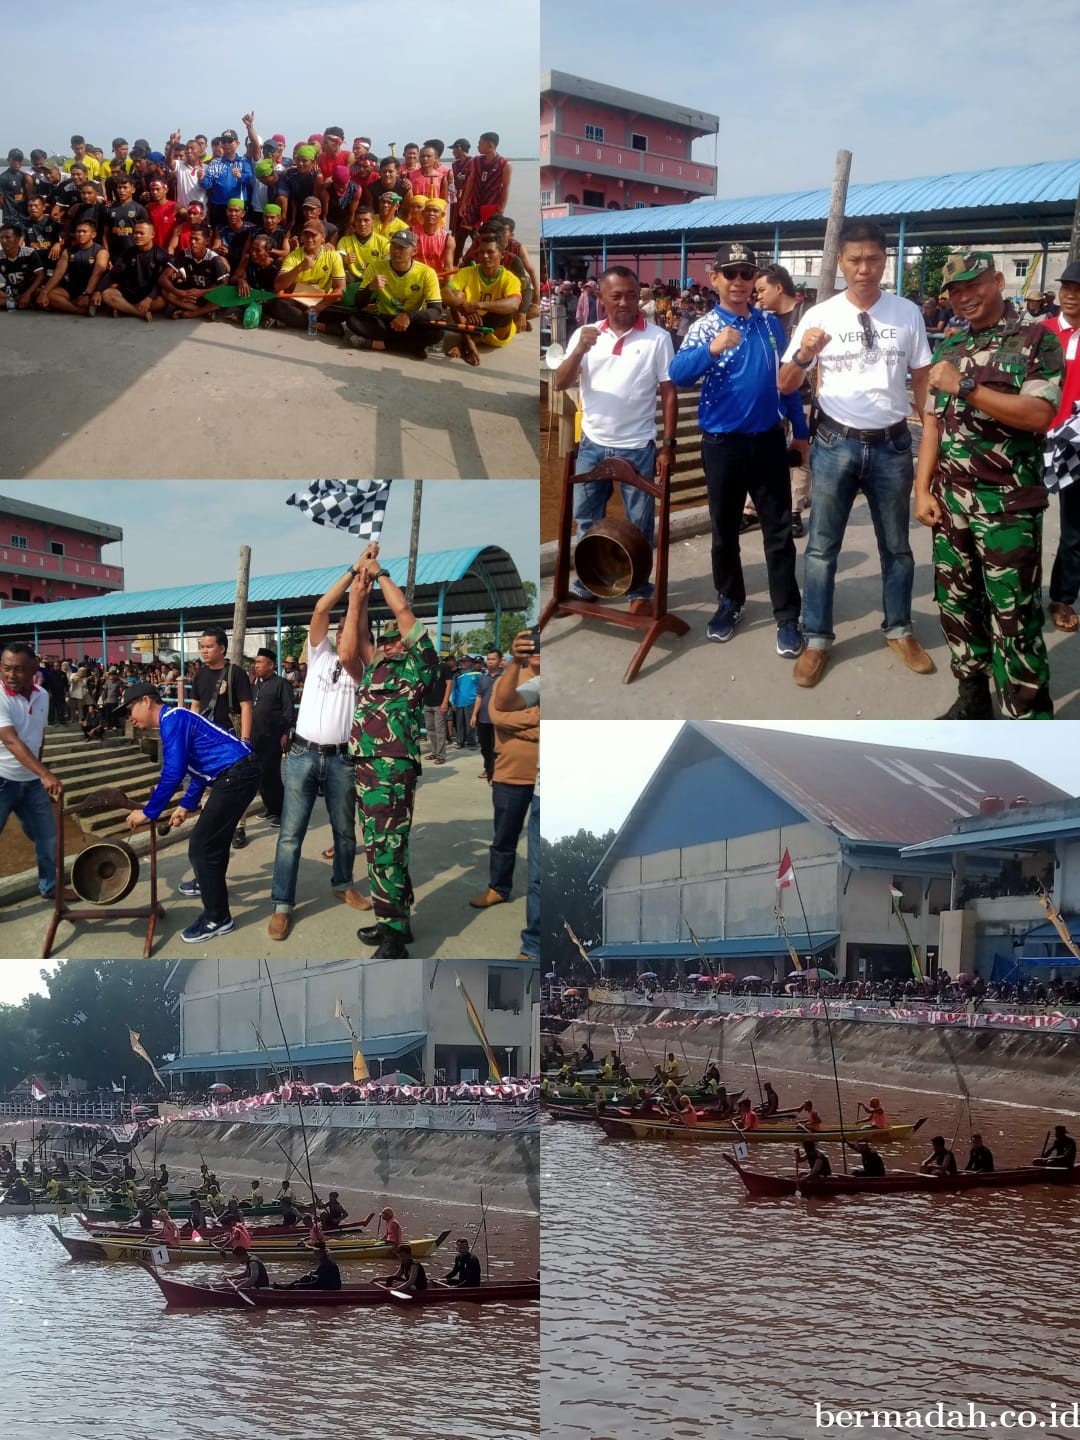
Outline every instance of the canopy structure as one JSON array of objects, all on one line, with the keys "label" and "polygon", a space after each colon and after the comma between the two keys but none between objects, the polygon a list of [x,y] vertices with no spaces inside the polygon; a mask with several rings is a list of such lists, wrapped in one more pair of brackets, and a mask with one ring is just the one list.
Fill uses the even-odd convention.
[{"label": "canopy structure", "polygon": [[[767,958],[790,955],[788,942],[783,936],[761,936],[720,940],[700,937],[700,950],[692,942],[634,943],[613,943],[592,948],[589,957],[610,962],[620,960],[636,964],[640,962],[700,960],[702,952],[706,957],[727,960]],[[809,947],[806,934],[792,930],[791,944],[799,954],[820,954],[836,944],[839,938],[839,932],[811,932]]]},{"label": "canopy structure", "polygon": [[[234,579],[140,591],[122,591],[0,611],[0,639],[29,639],[39,651],[43,640],[101,632],[103,649],[108,636],[159,633],[183,637],[191,628],[208,624],[229,625],[237,586]],[[492,545],[418,555],[413,608],[419,619],[435,622],[437,648],[441,649],[445,621],[494,613],[497,634],[503,611],[525,610],[527,603],[522,579],[510,554],[499,546]],[[247,625],[249,630],[277,628],[279,655],[282,626],[307,623],[316,602],[343,573],[340,565],[265,576],[252,576],[249,583]],[[407,581],[407,556],[382,561],[394,582],[404,589]],[[371,618],[376,625],[390,617],[377,589],[373,592]]]},{"label": "canopy structure", "polygon": [[[335,1063],[351,1061],[353,1052],[351,1039],[314,1044],[291,1046],[288,1052],[281,1046],[245,1052],[230,1052],[185,1055],[159,1068],[163,1074],[200,1073],[266,1069],[273,1065],[283,1069],[292,1066]],[[422,1047],[426,1039],[426,1032],[410,1032],[383,1036],[363,1038],[360,1043],[362,1053],[367,1061],[396,1060]]]},{"label": "canopy structure", "polygon": [[[1080,181],[1080,159],[956,172],[904,180],[850,184],[845,209],[846,218],[868,218],[882,225],[898,252],[897,273],[902,273],[907,246],[1034,241],[1044,251],[1040,287],[1044,289],[1048,243],[1069,240]],[[680,249],[684,277],[688,249],[703,250],[721,241],[739,240],[778,261],[782,249],[822,248],[831,192],[823,188],[779,194],[573,215],[543,221],[541,242],[547,251],[548,274],[555,274],[558,255],[592,253],[602,269],[617,256],[648,256]]]}]

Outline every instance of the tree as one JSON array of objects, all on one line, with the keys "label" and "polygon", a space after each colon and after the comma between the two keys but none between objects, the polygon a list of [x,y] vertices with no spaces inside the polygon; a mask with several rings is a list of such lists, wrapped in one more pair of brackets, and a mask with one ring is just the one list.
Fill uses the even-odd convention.
[{"label": "tree", "polygon": [[278,657],[278,668],[280,669],[285,657],[292,656],[299,660],[307,639],[307,627],[298,625],[292,625],[282,631],[281,642],[281,652]]},{"label": "tree", "polygon": [[523,588],[526,598],[526,612],[502,612],[498,639],[495,643],[495,615],[490,615],[482,627],[472,629],[462,634],[454,634],[452,649],[458,653],[483,654],[495,647],[505,654],[509,652],[514,636],[535,622],[538,588],[532,581],[523,581]]},{"label": "tree", "polygon": [[598,836],[580,829],[574,836],[564,836],[553,843],[541,838],[541,951],[543,970],[567,975],[582,970],[584,962],[563,926],[567,920],[587,950],[602,939],[602,886],[590,884],[589,878],[614,839],[614,830]]},{"label": "tree", "polygon": [[8,1092],[36,1068],[38,1059],[35,1033],[29,1025],[25,1000],[21,1005],[0,1004],[0,1093]]},{"label": "tree", "polygon": [[906,297],[920,292],[923,298],[936,298],[940,291],[942,271],[946,260],[950,252],[950,246],[925,246],[923,253],[925,260],[925,278],[921,278],[923,274],[923,258],[917,263],[905,266],[902,292]]}]

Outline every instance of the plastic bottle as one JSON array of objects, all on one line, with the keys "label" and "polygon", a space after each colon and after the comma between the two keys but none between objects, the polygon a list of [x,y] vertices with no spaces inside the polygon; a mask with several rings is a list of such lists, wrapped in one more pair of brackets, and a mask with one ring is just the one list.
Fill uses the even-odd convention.
[{"label": "plastic bottle", "polygon": [[6,287],[6,299],[5,303],[7,311],[14,311],[17,307],[17,300],[13,289],[10,285]]},{"label": "plastic bottle", "polygon": [[317,313],[314,307],[308,309],[307,318],[307,334],[310,339],[316,339],[318,333],[317,329],[318,321]]}]

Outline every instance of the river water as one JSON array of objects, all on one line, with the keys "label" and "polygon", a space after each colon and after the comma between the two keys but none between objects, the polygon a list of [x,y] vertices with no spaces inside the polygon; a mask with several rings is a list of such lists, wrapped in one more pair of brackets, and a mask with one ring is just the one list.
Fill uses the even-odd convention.
[{"label": "river water", "polygon": [[[724,1436],[795,1440],[842,1431],[815,1429],[816,1408],[901,1408],[976,1404],[991,1418],[1000,1407],[1030,1408],[1043,1418],[1080,1397],[1080,1307],[1075,1264],[1080,1188],[1039,1187],[951,1196],[898,1195],[890,1199],[751,1200],[719,1155],[724,1146],[612,1140],[590,1125],[544,1121],[542,1141],[543,1230],[542,1407],[545,1440],[682,1440]],[[912,1168],[927,1155],[932,1134],[954,1135],[962,1166],[970,1130],[962,1105],[870,1084],[845,1096],[845,1107],[878,1092],[892,1120],[929,1117],[918,1137],[884,1150],[888,1168]],[[1054,1114],[975,1101],[971,1117],[1002,1168],[1037,1155]],[[750,1148],[753,1168],[792,1171],[792,1146],[757,1145]],[[820,1083],[796,1097],[791,1083],[779,1087],[784,1103],[812,1094],[827,1126],[837,1116]],[[891,1434],[994,1434],[978,1428],[886,1431]],[[753,1086],[753,1077],[730,1065],[724,1078]],[[1077,1435],[1048,1421],[1042,1435]],[[824,1146],[839,1170],[839,1145]]]},{"label": "river water", "polygon": [[[530,1305],[330,1312],[168,1311],[152,1280],[132,1264],[70,1261],[41,1217],[0,1218],[0,1433],[8,1440],[89,1440],[120,1435],[125,1440],[260,1440],[294,1436],[307,1440],[532,1440],[538,1436],[538,1306]],[[537,1226],[527,1217],[488,1212],[491,1280],[536,1274]],[[396,1207],[408,1235],[453,1228],[450,1244],[425,1264],[436,1277],[450,1269],[454,1233],[471,1233],[476,1211],[441,1204],[436,1208]],[[233,1267],[185,1264],[176,1268],[184,1279],[210,1279]],[[391,1266],[348,1266],[346,1281],[388,1272]],[[292,1278],[307,1266],[267,1262],[273,1278]]]}]

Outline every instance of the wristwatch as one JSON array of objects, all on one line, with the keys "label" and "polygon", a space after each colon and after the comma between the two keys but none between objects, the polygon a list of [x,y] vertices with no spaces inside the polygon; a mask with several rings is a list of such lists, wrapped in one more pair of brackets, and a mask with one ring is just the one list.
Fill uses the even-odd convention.
[{"label": "wristwatch", "polygon": [[384,568],[378,571],[373,578],[377,580],[383,577],[390,578],[390,572]]},{"label": "wristwatch", "polygon": [[976,387],[978,382],[972,375],[966,374],[960,379],[957,392],[958,397],[962,399],[967,400],[971,393]]},{"label": "wristwatch", "polygon": [[800,360],[798,350],[792,357],[793,362],[802,370],[808,370],[813,363],[815,357],[812,355],[807,361]]},{"label": "wristwatch", "polygon": [[674,449],[677,445],[677,438],[665,438],[662,439],[661,444],[662,448],[667,448]]}]

